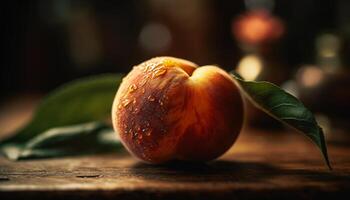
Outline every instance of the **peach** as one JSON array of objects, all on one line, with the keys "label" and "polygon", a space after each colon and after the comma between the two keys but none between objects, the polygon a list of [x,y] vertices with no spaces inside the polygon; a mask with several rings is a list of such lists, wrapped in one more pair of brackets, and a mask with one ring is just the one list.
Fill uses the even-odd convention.
[{"label": "peach", "polygon": [[141,160],[151,163],[162,163],[173,160],[207,161],[217,158],[228,150],[236,139],[241,129],[243,121],[243,102],[238,88],[231,77],[223,70],[215,66],[206,66],[200,67],[189,61],[171,57],[157,57],[142,63],[134,68],[123,80],[117,92],[112,109],[112,121],[115,130],[119,135],[123,144],[129,152]]}]

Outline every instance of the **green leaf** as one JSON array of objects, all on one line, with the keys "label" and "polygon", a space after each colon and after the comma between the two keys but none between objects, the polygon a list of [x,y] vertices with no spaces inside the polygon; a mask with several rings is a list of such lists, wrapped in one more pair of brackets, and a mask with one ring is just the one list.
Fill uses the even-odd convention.
[{"label": "green leaf", "polygon": [[15,143],[4,144],[1,148],[2,153],[11,160],[18,160],[22,159],[52,157],[93,153],[116,150],[121,146],[120,142],[112,128],[104,123],[98,122],[90,122],[76,125],[52,128],[21,144]]},{"label": "green leaf", "polygon": [[109,118],[113,99],[121,80],[122,76],[119,74],[103,74],[80,79],[73,81],[62,86],[55,90],[43,99],[43,100],[36,110],[32,120],[23,128],[13,135],[14,136],[0,142],[0,146],[7,143],[22,143],[51,128],[76,124],[93,121],[102,121]]},{"label": "green leaf", "polygon": [[246,81],[241,78],[234,73],[236,72],[231,72],[231,75],[234,79],[238,85],[245,96],[257,107],[271,116],[280,121],[299,131],[304,134],[309,138],[317,145],[321,152],[329,169],[332,169],[328,158],[327,147],[325,141],[324,134],[321,127],[317,123],[312,113],[296,98],[290,94],[286,92],[277,86],[271,83],[263,81]]}]

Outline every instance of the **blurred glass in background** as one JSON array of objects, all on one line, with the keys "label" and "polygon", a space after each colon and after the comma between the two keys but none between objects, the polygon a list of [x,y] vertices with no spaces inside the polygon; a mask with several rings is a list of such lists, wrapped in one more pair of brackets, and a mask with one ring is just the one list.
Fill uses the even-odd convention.
[{"label": "blurred glass in background", "polygon": [[[7,10],[3,28],[5,33],[5,43],[9,45],[1,71],[0,87],[2,92],[1,99],[3,104],[13,97],[19,97],[25,94],[32,96],[36,94],[43,95],[63,83],[76,78],[105,72],[126,73],[135,65],[154,56],[168,55],[190,60],[200,65],[217,64],[229,71],[235,69],[245,78],[251,80],[268,80],[283,87],[299,98],[318,114],[322,123],[329,127],[347,127],[350,114],[349,66],[350,54],[350,0],[312,0],[298,1],[252,0],[229,1],[219,0],[145,0],[115,1],[80,0],[34,0],[32,1],[9,1],[3,9]],[[254,110],[250,112],[253,125],[276,125]]]}]

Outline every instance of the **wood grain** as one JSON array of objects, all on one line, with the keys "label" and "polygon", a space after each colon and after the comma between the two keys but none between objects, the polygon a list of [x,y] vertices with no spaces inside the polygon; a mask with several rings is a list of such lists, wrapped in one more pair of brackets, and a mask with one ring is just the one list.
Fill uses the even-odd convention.
[{"label": "wood grain", "polygon": [[[123,151],[108,154],[50,159],[33,160],[14,162],[0,156],[0,199],[76,199],[81,198],[92,199],[234,199],[334,199],[350,197],[350,136],[347,131],[345,135],[333,132],[327,136],[328,140],[330,159],[334,169],[330,172],[323,162],[321,154],[313,144],[300,134],[295,132],[245,129],[234,146],[220,159],[204,164],[182,163],[170,163],[166,165],[147,165],[136,160]],[[2,137],[24,123],[29,117],[37,103],[37,98],[19,98],[0,106],[0,136]]]},{"label": "wood grain", "polygon": [[0,199],[63,199],[74,199],[78,198],[97,199],[190,199],[265,199],[285,199],[334,198],[341,195],[350,195],[350,143],[344,140],[329,141],[329,151],[334,170],[329,172],[323,161],[321,154],[313,144],[298,133],[284,131],[276,132],[245,129],[232,149],[219,159],[205,164],[183,163],[170,163],[166,165],[150,165],[142,163],[129,156],[126,152],[118,152],[107,154],[76,157],[71,157],[13,162],[1,157],[0,162]]}]

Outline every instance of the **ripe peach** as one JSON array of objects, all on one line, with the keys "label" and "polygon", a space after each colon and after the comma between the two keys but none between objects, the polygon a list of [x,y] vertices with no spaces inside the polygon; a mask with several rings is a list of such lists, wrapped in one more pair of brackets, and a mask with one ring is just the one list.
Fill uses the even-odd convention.
[{"label": "ripe peach", "polygon": [[119,88],[114,101],[112,111],[112,120],[115,131],[119,134],[122,142],[129,152],[144,161],[152,163],[161,163],[172,160],[207,161],[217,158],[230,148],[236,139],[242,127],[243,115],[243,102],[238,88],[231,77],[223,70],[214,66],[197,67],[194,63],[181,59],[170,57],[158,57],[149,60],[135,67],[123,80]]}]

